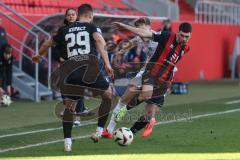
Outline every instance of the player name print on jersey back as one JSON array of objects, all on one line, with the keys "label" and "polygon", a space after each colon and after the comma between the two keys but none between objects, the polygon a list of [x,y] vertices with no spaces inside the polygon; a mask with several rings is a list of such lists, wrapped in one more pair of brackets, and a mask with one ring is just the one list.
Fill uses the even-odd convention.
[{"label": "player name print on jersey back", "polygon": [[81,31],[86,30],[86,27],[72,27],[74,28],[69,28],[69,31],[68,32]]},{"label": "player name print on jersey back", "polygon": [[55,36],[54,35],[53,40],[58,44],[64,46],[63,48],[63,52],[68,55],[65,56],[68,58],[69,58],[74,56],[86,54],[90,54],[97,55],[96,46],[95,47],[95,42],[92,35],[93,35],[94,32],[98,32],[101,33],[101,30],[94,25],[89,23],[84,23],[77,21],[65,28],[59,33]]}]

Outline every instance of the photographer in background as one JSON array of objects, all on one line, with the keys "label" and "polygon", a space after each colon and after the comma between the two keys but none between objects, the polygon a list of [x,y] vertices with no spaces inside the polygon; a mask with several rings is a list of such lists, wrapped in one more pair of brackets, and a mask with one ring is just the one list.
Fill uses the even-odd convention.
[{"label": "photographer in background", "polygon": [[[6,94],[10,96],[11,96],[11,92],[12,78],[12,67],[13,61],[12,50],[13,50],[11,46],[8,44],[7,44],[2,47],[2,53],[4,53],[0,55],[0,87],[0,92],[2,92],[1,91],[5,93],[2,93],[2,94]],[[0,94],[1,97],[1,93]]]},{"label": "photographer in background", "polygon": [[3,28],[1,24],[2,24],[2,20],[0,17],[0,55],[4,54],[3,53],[3,48],[7,43],[8,45],[8,42],[6,36],[6,32],[4,28]]}]

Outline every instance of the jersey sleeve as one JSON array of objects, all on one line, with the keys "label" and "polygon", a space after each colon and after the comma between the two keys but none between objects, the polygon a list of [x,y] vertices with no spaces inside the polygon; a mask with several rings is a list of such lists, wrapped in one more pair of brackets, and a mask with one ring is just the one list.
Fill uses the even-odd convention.
[{"label": "jersey sleeve", "polygon": [[160,43],[166,42],[170,36],[171,33],[167,31],[161,31],[163,32],[159,32],[153,33],[153,37],[152,35],[153,38],[153,41]]},{"label": "jersey sleeve", "polygon": [[100,28],[92,24],[91,25],[90,29],[91,33],[99,32],[98,33],[102,34],[102,32]]},{"label": "jersey sleeve", "polygon": [[137,36],[133,38],[129,41],[135,46],[139,44],[138,43],[142,41],[140,37],[138,36]]}]

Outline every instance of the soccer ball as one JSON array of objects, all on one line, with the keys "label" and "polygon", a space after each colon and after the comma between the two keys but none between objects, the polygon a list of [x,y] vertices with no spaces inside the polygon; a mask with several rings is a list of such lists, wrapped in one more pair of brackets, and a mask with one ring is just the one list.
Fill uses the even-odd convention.
[{"label": "soccer ball", "polygon": [[3,95],[1,98],[1,103],[4,105],[9,106],[12,102],[10,96],[7,95]]},{"label": "soccer ball", "polygon": [[128,128],[124,127],[120,127],[122,128],[119,128],[113,133],[114,141],[121,146],[127,146],[131,144],[133,140],[133,135],[132,131]]}]

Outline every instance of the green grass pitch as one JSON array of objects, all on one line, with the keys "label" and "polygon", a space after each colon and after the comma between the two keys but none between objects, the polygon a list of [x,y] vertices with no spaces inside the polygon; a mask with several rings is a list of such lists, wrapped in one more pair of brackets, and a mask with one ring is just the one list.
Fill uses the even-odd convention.
[{"label": "green grass pitch", "polygon": [[[134,138],[133,143],[129,146],[125,147],[121,147],[116,144],[110,139],[102,139],[98,144],[94,144],[87,136],[95,130],[96,125],[94,124],[73,128],[73,137],[77,138],[73,141],[73,151],[69,153],[64,153],[63,148],[61,122],[53,114],[53,107],[58,101],[35,103],[24,101],[15,102],[9,107],[0,107],[0,159],[55,159],[59,160],[64,159],[108,160],[164,160],[201,160],[205,159],[209,160],[240,159],[240,102],[229,104],[225,104],[228,102],[233,102],[240,99],[240,89],[238,82],[230,81],[219,81],[215,82],[193,83],[189,84],[189,94],[185,95],[170,95],[167,97],[166,104],[158,113],[158,120],[159,124],[155,126],[153,134],[147,138],[142,138],[138,133]],[[118,125],[118,127],[124,126],[129,128],[138,114],[143,113],[143,105],[131,111],[124,122]],[[95,106],[98,102],[89,100],[85,102],[87,106]],[[22,136],[17,134],[23,133]]]}]

